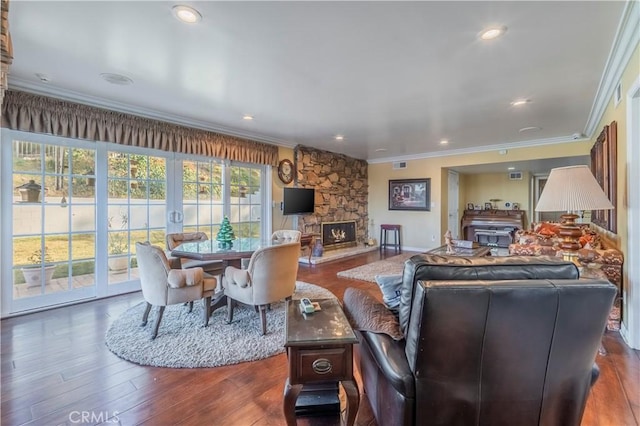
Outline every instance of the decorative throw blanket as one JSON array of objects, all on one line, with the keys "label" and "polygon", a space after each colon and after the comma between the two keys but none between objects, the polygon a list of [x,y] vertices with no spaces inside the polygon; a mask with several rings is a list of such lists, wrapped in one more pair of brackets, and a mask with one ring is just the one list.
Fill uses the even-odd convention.
[{"label": "decorative throw blanket", "polygon": [[355,330],[386,334],[395,340],[400,340],[404,338],[399,325],[397,317],[382,304],[364,290],[352,288],[346,288],[344,295],[344,311],[352,326]]}]

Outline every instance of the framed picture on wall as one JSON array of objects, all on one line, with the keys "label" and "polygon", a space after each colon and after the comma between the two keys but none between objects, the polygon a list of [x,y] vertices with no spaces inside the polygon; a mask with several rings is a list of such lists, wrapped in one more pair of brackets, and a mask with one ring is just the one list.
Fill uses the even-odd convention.
[{"label": "framed picture on wall", "polygon": [[[610,125],[604,127],[593,146],[591,150],[591,170],[600,186],[615,208],[617,208],[617,124],[614,120]],[[617,214],[615,209],[610,210],[596,210],[592,212],[592,222],[601,227],[616,234],[617,232]]]},{"label": "framed picture on wall", "polygon": [[407,210],[430,211],[430,178],[423,178],[421,179],[413,179],[389,180],[389,210]]}]

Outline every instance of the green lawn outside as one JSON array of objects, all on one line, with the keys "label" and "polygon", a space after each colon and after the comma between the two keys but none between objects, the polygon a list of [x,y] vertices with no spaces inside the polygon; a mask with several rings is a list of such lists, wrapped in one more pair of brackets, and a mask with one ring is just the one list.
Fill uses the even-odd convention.
[{"label": "green lawn outside", "polygon": [[[82,235],[73,235],[72,240],[73,253],[72,272],[73,276],[95,273],[95,235],[84,234]],[[58,264],[52,278],[61,278],[69,276],[69,241],[67,235],[59,236],[46,236],[46,244],[47,262]],[[21,284],[25,282],[21,270],[21,266],[32,264],[28,259],[41,248],[41,237],[26,237],[13,239],[14,284]],[[147,230],[131,231],[131,247],[132,265],[135,265],[135,242],[147,240]],[[150,243],[165,248],[165,230],[155,230],[150,232]]]}]

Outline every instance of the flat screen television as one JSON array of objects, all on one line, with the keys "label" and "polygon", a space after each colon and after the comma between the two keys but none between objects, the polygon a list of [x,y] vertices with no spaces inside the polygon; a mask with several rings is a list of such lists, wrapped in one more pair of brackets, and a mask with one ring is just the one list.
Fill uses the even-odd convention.
[{"label": "flat screen television", "polygon": [[315,190],[312,188],[293,188],[285,187],[283,194],[283,215],[309,214],[314,213]]}]

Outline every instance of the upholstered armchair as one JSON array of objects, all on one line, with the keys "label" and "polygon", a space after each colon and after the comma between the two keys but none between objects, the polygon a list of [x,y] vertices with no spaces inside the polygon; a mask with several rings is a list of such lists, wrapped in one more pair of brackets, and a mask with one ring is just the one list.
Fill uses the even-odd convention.
[{"label": "upholstered armchair", "polygon": [[159,311],[152,334],[152,339],[156,338],[166,305],[188,303],[191,311],[195,300],[202,299],[204,304],[204,326],[208,325],[210,310],[211,299],[217,285],[217,280],[213,277],[205,277],[202,268],[180,269],[171,269],[170,264],[164,252],[160,247],[154,246],[147,242],[143,243],[137,242],[136,247],[136,255],[140,277],[143,296],[147,304],[143,317],[142,326],[146,326],[149,314],[152,306],[159,306]]},{"label": "upholstered armchair", "polygon": [[222,274],[224,266],[223,260],[197,260],[172,257],[170,254],[171,250],[184,243],[207,241],[209,237],[203,232],[191,232],[189,233],[171,233],[166,235],[166,240],[167,256],[173,268],[178,268],[187,269],[197,267],[201,267],[207,275],[217,276]]},{"label": "upholstered armchair", "polygon": [[278,230],[272,233],[272,241],[280,243],[299,242],[301,239],[302,232],[295,230]]},{"label": "upholstered armchair", "polygon": [[262,335],[266,334],[266,310],[269,304],[285,299],[290,299],[294,292],[297,273],[300,248],[300,242],[293,242],[263,247],[255,251],[251,257],[247,269],[239,269],[229,265],[225,270],[223,286],[224,292],[227,297],[228,311],[228,323],[232,322],[234,306],[238,302],[256,307],[260,313],[262,329]]}]

